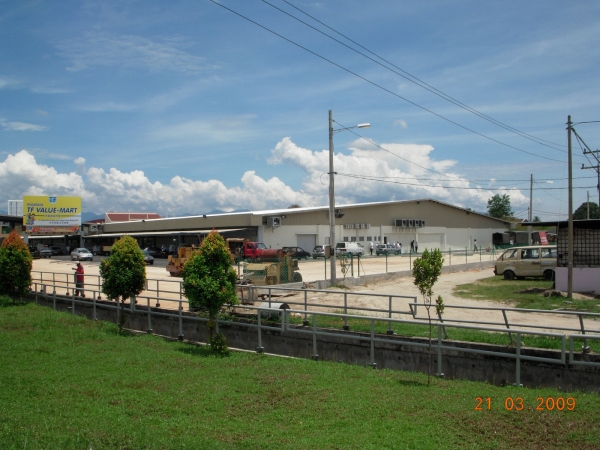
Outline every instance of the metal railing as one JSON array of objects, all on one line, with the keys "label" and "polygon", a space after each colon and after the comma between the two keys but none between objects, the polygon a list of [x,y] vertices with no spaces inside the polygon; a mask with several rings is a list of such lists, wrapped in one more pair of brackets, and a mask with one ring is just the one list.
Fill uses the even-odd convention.
[{"label": "metal railing", "polygon": [[[429,325],[428,321],[417,316],[417,302],[409,304],[412,319],[393,318],[390,314],[405,313],[392,310],[392,298],[388,309],[389,317],[348,314],[347,310],[385,311],[377,308],[360,308],[347,306],[343,313],[309,310],[306,300],[302,309],[274,309],[271,293],[262,306],[244,305],[244,309],[256,311],[256,323],[240,322],[220,318],[216,320],[217,333],[220,325],[239,326],[257,329],[257,344],[255,348],[257,352],[264,352],[262,334],[264,330],[277,330],[284,334],[291,331],[312,336],[312,359],[318,359],[317,338],[341,337],[352,342],[370,342],[369,365],[375,368],[377,364],[375,358],[375,343],[402,345],[420,348],[428,347],[429,343],[389,336],[392,324],[408,324]],[[585,350],[587,339],[600,340],[600,335],[590,335],[588,331],[568,336],[563,333],[555,333],[511,328],[505,323],[489,323],[496,326],[478,326],[466,324],[473,321],[459,320],[440,320],[433,323],[437,331],[437,340],[431,344],[437,355],[437,376],[443,376],[443,350],[459,351],[473,354],[498,356],[515,360],[515,385],[520,385],[520,369],[521,361],[534,361],[552,364],[567,364],[566,340],[569,339],[568,364],[600,367],[600,362],[586,361],[582,358],[577,358],[574,349],[574,340],[583,340]],[[208,318],[195,315],[183,314],[184,304],[190,304],[187,300],[140,296],[129,299],[127,310],[132,313],[147,314],[147,325],[146,332],[153,333],[152,324],[153,317],[166,317],[177,318],[179,325],[179,333],[177,337],[182,340],[184,336],[183,329],[183,321],[208,322]],[[500,333],[507,333],[515,335],[515,352],[508,347],[503,350],[483,350],[479,348],[463,347],[458,348],[444,343],[443,335],[447,328],[464,329]],[[74,290],[70,297],[57,295],[56,286],[34,282],[32,292],[37,303],[40,295],[53,301],[53,307],[55,311],[57,299],[71,301],[71,313],[76,315],[76,305],[92,305],[92,319],[97,320],[97,308],[112,310],[125,309],[126,303],[113,304],[98,299],[100,290],[86,288],[86,293],[91,293],[91,297],[85,298],[76,297]],[[549,358],[522,354],[523,336],[540,336],[560,339],[560,353],[558,358]],[[370,333],[354,332],[350,333],[335,329],[317,328],[317,317],[333,317],[343,321],[345,331],[349,320],[367,321],[370,325]],[[157,309],[150,305],[153,299],[176,302],[178,306],[176,310]],[[389,328],[387,334],[375,334],[375,324],[379,322],[386,322]],[[279,316],[279,326],[273,326],[270,320],[266,325],[263,321],[265,316]],[[291,324],[290,319],[294,313],[305,318],[302,325]],[[538,328],[541,326],[530,324],[518,324],[525,327]],[[511,308],[495,308],[501,311],[516,310]],[[284,288],[269,287],[270,290],[283,290]],[[312,305],[310,306],[331,307],[326,305]],[[415,298],[404,296],[392,296],[404,298]],[[145,306],[137,306],[138,302]]]}]

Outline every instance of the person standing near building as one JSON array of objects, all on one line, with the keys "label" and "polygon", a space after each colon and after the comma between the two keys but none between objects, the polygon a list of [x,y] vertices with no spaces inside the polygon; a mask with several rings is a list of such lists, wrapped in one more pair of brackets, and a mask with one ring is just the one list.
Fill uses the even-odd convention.
[{"label": "person standing near building", "polygon": [[478,240],[474,239],[474,250],[476,253],[477,249],[477,241]]},{"label": "person standing near building", "polygon": [[372,241],[370,243],[370,253],[371,257],[373,255],[373,251],[374,245]]},{"label": "person standing near building", "polygon": [[418,243],[416,239],[414,242],[414,247],[415,253],[418,253]]},{"label": "person standing near building", "polygon": [[81,263],[82,262],[78,262],[77,267],[72,269],[75,270],[75,275],[76,289],[75,296],[80,296],[84,298],[85,298],[84,289],[84,269]]},{"label": "person standing near building", "polygon": [[414,252],[415,248],[415,242],[413,239],[411,242],[411,253]]}]

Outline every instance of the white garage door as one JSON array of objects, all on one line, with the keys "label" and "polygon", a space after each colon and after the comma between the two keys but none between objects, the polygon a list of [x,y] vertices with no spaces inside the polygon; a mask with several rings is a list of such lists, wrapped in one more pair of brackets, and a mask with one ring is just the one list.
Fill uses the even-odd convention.
[{"label": "white garage door", "polygon": [[298,234],[297,237],[297,246],[302,248],[304,250],[310,252],[312,251],[316,244],[316,234]]},{"label": "white garage door", "polygon": [[430,233],[418,233],[418,248],[420,252],[426,249],[441,249],[444,243],[443,234],[434,233],[428,234]]}]

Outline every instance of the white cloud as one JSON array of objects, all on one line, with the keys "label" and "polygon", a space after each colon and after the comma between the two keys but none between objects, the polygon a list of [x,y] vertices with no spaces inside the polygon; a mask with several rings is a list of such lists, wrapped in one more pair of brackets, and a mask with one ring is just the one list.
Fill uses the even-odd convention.
[{"label": "white cloud", "polygon": [[[105,169],[97,167],[85,168],[86,160],[82,157],[74,158],[75,172],[59,173],[54,168],[38,163],[33,155],[25,150],[9,156],[0,164],[0,202],[26,194],[55,195],[74,195],[82,197],[84,210],[99,213],[118,210],[131,211],[156,211],[165,214],[201,213],[216,209],[227,211],[284,208],[292,204],[304,206],[322,206],[328,204],[328,150],[313,151],[299,147],[289,138],[284,138],[274,147],[268,163],[300,167],[305,173],[302,189],[294,189],[276,176],[265,180],[253,170],[245,171],[238,186],[227,186],[219,180],[192,180],[176,175],[166,184],[151,180],[141,171],[122,172],[116,168]],[[425,169],[444,170],[454,166],[454,161],[437,161],[432,159],[433,146],[409,144],[381,144],[384,148],[415,161],[422,167],[412,165],[363,141],[352,143],[351,154],[336,153],[334,160],[336,173],[336,200],[337,204],[373,201],[431,198],[483,211],[489,198],[496,193],[507,193],[503,190],[493,191],[478,189],[449,189],[449,187],[471,188],[469,181],[449,171],[440,176]],[[519,190],[510,191],[513,208],[527,205],[528,201]],[[371,180],[379,176],[384,182]]]},{"label": "white cloud", "polygon": [[169,71],[191,73],[197,73],[210,67],[202,57],[192,55],[175,47],[183,45],[176,39],[164,39],[160,42],[153,41],[144,37],[131,35],[112,36],[107,34],[95,33],[87,33],[84,37],[62,41],[58,46],[60,54],[72,62],[72,66],[68,70],[77,71],[96,66],[132,68],[154,71]]},{"label": "white cloud", "polygon": [[5,131],[44,131],[48,129],[46,126],[32,124],[21,122],[12,122],[0,121],[0,125],[2,126]]},{"label": "white cloud", "polygon": [[406,121],[401,119],[399,119],[394,122],[394,126],[398,127],[398,126],[404,129],[406,129],[408,126]]}]

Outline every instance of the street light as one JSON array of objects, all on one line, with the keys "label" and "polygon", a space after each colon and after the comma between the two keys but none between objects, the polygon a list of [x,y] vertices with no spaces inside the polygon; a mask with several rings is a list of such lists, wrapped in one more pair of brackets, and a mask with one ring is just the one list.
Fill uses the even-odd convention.
[{"label": "street light", "polygon": [[367,123],[358,124],[357,126],[343,128],[334,130],[333,125],[332,110],[329,110],[329,210],[330,232],[330,247],[331,251],[330,258],[330,266],[331,280],[330,285],[333,286],[336,284],[336,263],[335,244],[335,208],[334,185],[333,152],[334,152],[333,137],[334,133],[355,128],[369,128],[371,124]]}]

